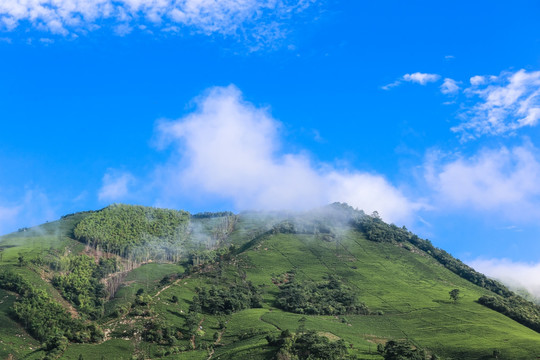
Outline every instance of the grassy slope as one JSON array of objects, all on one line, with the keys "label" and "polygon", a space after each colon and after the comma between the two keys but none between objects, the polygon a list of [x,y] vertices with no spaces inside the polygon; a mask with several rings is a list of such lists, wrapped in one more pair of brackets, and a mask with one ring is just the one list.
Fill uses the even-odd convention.
[{"label": "grassy slope", "polygon": [[[283,329],[297,329],[302,316],[283,312],[272,305],[278,289],[271,279],[295,268],[298,278],[319,280],[329,273],[338,273],[348,285],[357,289],[361,300],[373,310],[382,310],[384,315],[360,316],[346,316],[346,323],[340,318],[325,316],[307,316],[306,328],[322,332],[331,337],[338,336],[353,345],[352,352],[366,359],[382,359],[376,352],[376,344],[390,338],[408,338],[416,344],[446,358],[463,359],[489,358],[494,348],[501,349],[503,359],[533,359],[540,355],[540,334],[474,302],[487,291],[458,277],[429,257],[389,244],[374,243],[366,240],[356,232],[343,233],[339,243],[322,241],[310,235],[279,234],[261,236],[239,255],[241,269],[246,270],[247,278],[263,290],[265,302],[264,309],[250,309],[228,316],[203,316],[201,325],[204,330],[196,340],[198,348],[202,344],[212,344],[214,332],[223,333],[213,355],[213,359],[261,359],[272,358],[271,350],[266,345],[265,334],[278,333]],[[160,289],[158,283],[165,274],[179,274],[184,270],[179,266],[167,264],[147,264],[131,272],[125,280],[126,286],[119,291],[109,307],[132,300],[137,289],[141,287],[153,297],[151,307],[159,318],[170,326],[182,326],[196,287],[213,284],[219,285],[219,281],[196,275],[181,280],[156,295]],[[56,223],[46,224],[29,232],[17,233],[1,238],[0,246],[13,245],[4,251],[2,266],[8,266],[20,271],[37,283],[41,280],[33,270],[15,267],[18,254],[22,251],[29,257],[49,247],[62,248],[68,247],[75,253],[83,247],[66,236],[76,220],[69,218]],[[82,353],[85,359],[118,358],[130,358],[133,353],[144,351],[154,357],[165,348],[136,340],[111,339],[101,344],[71,344],[62,358],[75,359]],[[35,350],[40,345],[28,336],[21,327],[6,316],[14,297],[1,291],[0,302],[0,357],[5,358],[8,353],[29,359],[39,357]],[[236,244],[241,245],[255,236],[263,223],[258,219],[240,218],[237,229],[230,237]],[[162,357],[166,359],[208,359],[208,350],[187,351],[191,346],[188,338],[176,344],[183,353]],[[102,323],[118,333],[141,326],[144,319],[125,318],[113,320],[106,318]],[[463,298],[456,304],[450,303],[448,292],[454,288],[459,288]],[[231,265],[224,269],[231,277],[237,269]],[[227,322],[224,332],[218,328],[219,320]],[[54,294],[55,290],[48,284],[41,282],[42,286]],[[179,304],[173,304],[170,300],[174,294],[179,298]]]},{"label": "grassy slope", "polygon": [[[376,343],[391,338],[407,338],[417,345],[446,358],[463,359],[488,358],[494,349],[502,349],[501,358],[514,359],[530,359],[540,356],[540,335],[506,317],[479,305],[474,301],[487,291],[468,282],[447,270],[430,257],[409,251],[394,245],[375,243],[366,240],[358,233],[352,232],[343,236],[339,244],[323,242],[310,235],[276,235],[264,236],[240,256],[245,266],[247,278],[263,289],[266,303],[265,308],[246,310],[227,317],[228,323],[221,342],[225,346],[216,348],[214,358],[265,358],[269,356],[264,335],[269,332],[278,332],[283,329],[296,329],[302,316],[284,312],[272,306],[277,289],[271,278],[296,268],[298,278],[319,280],[329,273],[337,273],[350,285],[358,289],[361,299],[373,310],[383,310],[384,316],[346,316],[346,324],[339,318],[324,316],[307,316],[306,327],[335,335],[354,345],[352,352],[363,358],[381,359],[375,352]],[[183,284],[169,288],[161,294],[162,300],[176,294],[181,300],[175,308],[186,312],[194,287],[201,284],[201,280],[191,278],[185,280]],[[448,292],[454,288],[459,288],[463,298],[456,304],[450,302]],[[163,302],[171,315],[175,311],[177,324],[182,324],[182,313],[170,309],[173,305]],[[210,335],[218,329],[210,325],[203,339],[211,340]],[[205,324],[216,323],[215,317],[205,316]],[[243,339],[241,335],[250,332],[252,336]]]},{"label": "grassy slope", "polygon": [[[336,322],[334,318],[308,317],[307,328],[326,329],[358,347],[361,354],[366,354],[371,346],[365,340],[381,338],[408,338],[419,346],[432,350],[441,355],[456,358],[478,358],[491,354],[494,348],[501,349],[504,358],[525,359],[540,356],[540,335],[503,316],[474,302],[486,291],[464,280],[442,267],[430,257],[420,255],[391,244],[374,243],[366,240],[357,233],[351,232],[342,237],[341,244],[322,242],[309,235],[274,235],[266,237],[255,247],[244,254],[252,266],[248,271],[248,279],[272,289],[271,277],[295,268],[298,277],[319,280],[326,274],[335,273],[341,276],[348,284],[357,288],[361,299],[373,310],[383,310],[384,316],[346,316],[352,326]],[[280,328],[293,329],[297,326],[279,311],[274,310],[262,316],[262,320],[269,322]],[[459,288],[463,298],[456,304],[450,303],[448,292],[454,288]]]},{"label": "grassy slope", "polygon": [[[13,233],[0,237],[0,246],[3,250],[0,263],[0,268],[4,269],[8,268],[22,275],[37,287],[45,290],[56,299],[62,303],[67,303],[50,283],[43,281],[40,275],[32,264],[22,267],[18,267],[18,256],[22,255],[28,260],[34,258],[50,249],[77,253],[84,249],[83,245],[69,237],[71,231],[76,223],[86,215],[80,214],[65,219],[48,223],[19,232]],[[41,344],[30,336],[24,329],[11,318],[10,314],[13,303],[15,299],[15,295],[0,289],[0,358],[7,358],[10,353],[17,359],[21,358],[30,359],[40,359],[45,353],[39,350]]]}]

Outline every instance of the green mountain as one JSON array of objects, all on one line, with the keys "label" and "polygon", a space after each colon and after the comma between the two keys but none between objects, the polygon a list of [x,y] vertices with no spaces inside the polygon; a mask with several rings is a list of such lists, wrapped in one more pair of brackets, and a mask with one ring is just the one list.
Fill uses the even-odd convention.
[{"label": "green mountain", "polygon": [[0,237],[0,358],[13,359],[429,359],[540,359],[540,308],[403,228],[384,223],[377,214],[367,215],[344,204],[333,204],[323,208],[301,213],[254,212],[237,214],[227,212],[191,214],[181,211],[115,204],[101,210],[66,215],[59,220]]}]

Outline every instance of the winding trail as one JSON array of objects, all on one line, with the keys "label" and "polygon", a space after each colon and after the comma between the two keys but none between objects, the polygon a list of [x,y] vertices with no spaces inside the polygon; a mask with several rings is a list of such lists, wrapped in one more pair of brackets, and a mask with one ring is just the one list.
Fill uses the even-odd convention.
[{"label": "winding trail", "polygon": [[[220,342],[223,334],[225,330],[220,331],[222,332],[218,332],[218,337],[214,343],[214,345],[218,345]],[[212,347],[209,353],[207,360],[210,360],[215,352],[215,351],[214,347]]]},{"label": "winding trail", "polygon": [[158,297],[161,293],[172,286],[177,284],[181,281],[189,278],[191,276],[186,276],[188,277],[182,278],[182,277],[177,279],[177,280],[170,284],[164,287],[160,290],[154,295],[154,298]]},{"label": "winding trail", "polygon": [[[195,342],[195,335],[192,335],[192,336],[190,340],[192,347],[193,351],[194,350],[196,349]],[[204,317],[203,320],[202,318],[198,325],[198,328],[199,330],[204,321]]]}]

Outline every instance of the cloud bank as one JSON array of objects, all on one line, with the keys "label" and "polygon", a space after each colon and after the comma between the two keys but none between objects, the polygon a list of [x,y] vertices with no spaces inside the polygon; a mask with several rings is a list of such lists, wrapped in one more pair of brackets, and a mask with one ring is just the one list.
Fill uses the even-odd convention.
[{"label": "cloud bank", "polygon": [[517,262],[507,259],[477,259],[467,263],[472,267],[481,272],[504,283],[508,286],[514,289],[524,288],[531,294],[540,299],[540,263],[531,263]]},{"label": "cloud bank", "polygon": [[407,220],[421,205],[410,200],[382,176],[353,170],[349,171],[337,169],[331,164],[314,162],[306,154],[282,152],[280,145],[280,123],[271,117],[267,109],[257,107],[243,100],[241,92],[234,86],[213,88],[197,100],[197,107],[194,112],[176,121],[162,122],[158,125],[159,143],[161,147],[173,146],[177,153],[167,165],[157,170],[154,185],[162,191],[162,200],[167,201],[189,197],[215,197],[232,202],[237,209],[277,210],[288,209],[307,209],[337,201],[346,202],[367,212],[378,211],[385,220],[398,222]]},{"label": "cloud bank", "polygon": [[459,208],[472,209],[484,212],[497,212],[511,219],[518,220],[540,220],[540,158],[539,151],[531,143],[511,148],[503,147],[499,149],[482,149],[477,155],[469,157],[459,157],[446,161],[434,155],[427,161],[425,167],[426,171],[425,176],[430,187],[436,193],[431,197],[441,204],[439,208]]},{"label": "cloud bank", "polygon": [[498,76],[475,76],[470,79],[471,87],[465,90],[466,94],[476,101],[468,110],[461,114],[463,122],[459,125],[451,129],[460,135],[463,140],[470,140],[486,134],[497,135],[512,133],[518,129],[537,125],[540,119],[540,71],[528,72],[523,69],[515,72],[504,72]]},{"label": "cloud bank", "polygon": [[305,9],[316,1],[308,0],[154,0],[148,1],[132,0],[3,0],[0,3],[0,28],[9,31],[21,26],[30,27],[36,30],[62,35],[83,33],[103,27],[111,26],[119,33],[128,33],[135,27],[152,27],[167,31],[179,31],[185,27],[191,32],[210,34],[251,36],[260,40],[269,39],[283,36],[283,22]]}]

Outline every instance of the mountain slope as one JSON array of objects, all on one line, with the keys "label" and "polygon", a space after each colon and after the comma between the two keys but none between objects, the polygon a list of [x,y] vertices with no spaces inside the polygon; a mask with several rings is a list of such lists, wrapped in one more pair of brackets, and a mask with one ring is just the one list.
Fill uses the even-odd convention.
[{"label": "mountain slope", "polygon": [[[0,243],[3,249],[0,271],[8,270],[20,274],[31,283],[45,291],[68,311],[103,331],[103,338],[94,343],[69,343],[59,356],[66,359],[132,358],[198,359],[273,358],[280,347],[266,337],[279,337],[282,330],[290,330],[294,339],[311,330],[335,343],[342,339],[349,355],[364,359],[383,359],[376,346],[391,340],[408,340],[414,347],[424,350],[427,359],[433,355],[447,359],[490,359],[496,349],[501,359],[533,359],[540,356],[540,334],[476,302],[481,296],[498,296],[485,287],[480,287],[450,271],[434,257],[407,240],[372,241],[373,236],[355,226],[353,221],[366,215],[341,205],[301,214],[265,213],[246,213],[235,216],[229,213],[202,214],[189,217],[189,225],[182,224],[182,244],[186,245],[178,262],[156,262],[149,259],[135,263],[129,255],[121,257],[87,246],[73,239],[73,230],[89,213],[70,215],[58,221],[2,237]],[[52,270],[42,256],[56,257],[60,262],[83,253],[95,258],[115,259],[118,269],[102,279],[103,283],[118,282],[111,299],[103,298],[104,315],[95,321],[80,311],[76,301],[71,304],[61,297],[67,290],[53,286],[53,277],[69,273],[70,269]],[[277,300],[285,284],[324,286],[331,275],[356,297],[356,302],[365,304],[371,314],[314,315],[286,312],[279,308]],[[10,310],[17,295],[1,290],[0,315],[6,320],[0,328],[0,358],[42,358],[47,351],[27,334]],[[458,288],[460,297],[457,303],[451,300],[448,292]]]},{"label": "mountain slope", "polygon": [[[391,244],[372,243],[353,233],[345,235],[338,248],[332,243],[324,243],[305,235],[272,235],[260,242],[260,249],[248,251],[244,255],[253,266],[247,272],[256,283],[270,286],[267,274],[278,274],[296,267],[298,278],[320,280],[326,274],[337,274],[358,290],[360,299],[372,309],[384,311],[383,316],[346,316],[352,327],[344,326],[338,332],[345,340],[358,343],[365,350],[368,340],[399,338],[410,338],[417,346],[432,350],[437,354],[459,358],[477,358],[488,355],[503,343],[508,350],[508,358],[527,358],[537,350],[540,337],[537,333],[522,326],[502,315],[485,308],[474,301],[487,292],[445,269],[433,259]],[[463,298],[456,304],[450,301],[448,293],[455,288],[459,288]],[[280,315],[274,312],[266,315],[265,319],[278,319]],[[326,328],[319,318],[317,328]]]}]

